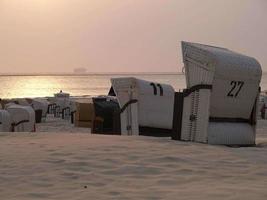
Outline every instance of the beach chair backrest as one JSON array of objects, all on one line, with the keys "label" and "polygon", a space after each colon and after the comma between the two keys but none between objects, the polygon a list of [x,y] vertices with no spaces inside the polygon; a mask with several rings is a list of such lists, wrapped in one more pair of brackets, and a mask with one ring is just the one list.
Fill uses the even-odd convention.
[{"label": "beach chair backrest", "polygon": [[175,92],[172,86],[165,84],[136,79],[136,88],[138,96],[138,117],[140,126],[157,128],[166,129],[170,129],[172,128],[174,97]]},{"label": "beach chair backrest", "polygon": [[136,90],[135,89],[136,85],[135,78],[134,78],[128,77],[130,78],[115,78],[111,79],[112,88],[113,88],[115,94],[116,94],[121,111],[120,110],[121,130],[121,134],[124,135],[139,135],[138,113],[138,108],[137,103],[138,103]]}]

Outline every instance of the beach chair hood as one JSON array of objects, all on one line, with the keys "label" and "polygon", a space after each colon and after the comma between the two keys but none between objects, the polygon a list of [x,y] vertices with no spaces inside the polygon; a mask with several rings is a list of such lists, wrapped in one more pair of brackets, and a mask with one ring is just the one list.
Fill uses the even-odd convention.
[{"label": "beach chair hood", "polygon": [[261,66],[256,59],[237,53],[227,49],[205,45],[193,43],[182,42],[183,58],[185,64],[185,68],[187,88],[200,84],[211,84],[213,89],[212,88],[210,111],[211,117],[230,118],[249,118],[252,109],[255,103],[255,99],[258,94],[259,85],[262,74]]}]

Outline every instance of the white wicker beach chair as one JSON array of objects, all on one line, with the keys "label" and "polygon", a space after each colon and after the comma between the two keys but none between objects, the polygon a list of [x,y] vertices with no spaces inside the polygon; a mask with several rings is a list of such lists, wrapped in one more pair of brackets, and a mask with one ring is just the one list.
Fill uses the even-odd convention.
[{"label": "white wicker beach chair", "polygon": [[198,44],[183,42],[182,46],[187,88],[183,93],[176,93],[176,104],[175,109],[176,121],[174,125],[175,132],[172,138],[188,141],[193,141],[214,144],[239,145],[255,145],[255,136],[257,103],[259,92],[259,86],[262,73],[260,64],[253,58],[233,52],[228,49]]},{"label": "white wicker beach chair", "polygon": [[30,106],[23,106],[14,104],[6,107],[6,109],[9,113],[11,117],[11,120],[14,133],[15,132],[34,132],[35,130],[35,113],[32,107]]},{"label": "white wicker beach chair", "polygon": [[142,134],[146,135],[163,136],[167,136],[170,134],[172,127],[173,114],[174,96],[175,91],[172,86],[164,84],[155,83],[130,77],[128,78],[115,78],[111,79],[112,87],[118,100],[121,110],[121,133],[124,135],[137,135]]}]

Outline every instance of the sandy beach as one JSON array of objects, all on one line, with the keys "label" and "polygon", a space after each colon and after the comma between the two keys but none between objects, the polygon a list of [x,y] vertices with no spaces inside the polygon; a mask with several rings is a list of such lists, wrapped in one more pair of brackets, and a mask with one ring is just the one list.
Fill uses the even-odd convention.
[{"label": "sandy beach", "polygon": [[267,22],[267,0],[202,0],[64,0],[0,0],[0,178],[0,200],[221,200],[267,200]]},{"label": "sandy beach", "polygon": [[32,133],[4,133],[0,135],[0,192],[2,200],[69,199],[75,200],[92,199],[203,199],[260,199],[265,200],[267,196],[267,121],[259,121],[257,133],[257,146],[248,148],[231,148],[223,146],[214,146],[202,144],[173,141],[166,138],[91,135],[89,129],[79,129],[81,133],[71,133],[78,130],[74,128],[64,128],[64,120],[56,131],[52,132],[53,122],[48,120],[36,129],[40,132]]}]

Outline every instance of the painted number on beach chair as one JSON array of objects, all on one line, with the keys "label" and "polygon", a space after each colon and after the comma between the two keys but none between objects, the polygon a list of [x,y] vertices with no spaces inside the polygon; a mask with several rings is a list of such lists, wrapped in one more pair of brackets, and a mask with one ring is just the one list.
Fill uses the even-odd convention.
[{"label": "painted number on beach chair", "polygon": [[153,87],[153,91],[154,95],[157,95],[157,88],[155,84],[156,83],[151,83],[149,84]]},{"label": "painted number on beach chair", "polygon": [[241,90],[244,85],[244,82],[242,81],[231,81],[230,85],[232,86],[232,87],[228,93],[227,96],[229,97],[236,98],[239,94]]},{"label": "painted number on beach chair", "polygon": [[160,84],[150,83],[150,84],[153,88],[154,95],[157,95],[158,94],[157,90],[157,86],[160,92],[160,96],[163,96],[163,89],[161,85]]}]

